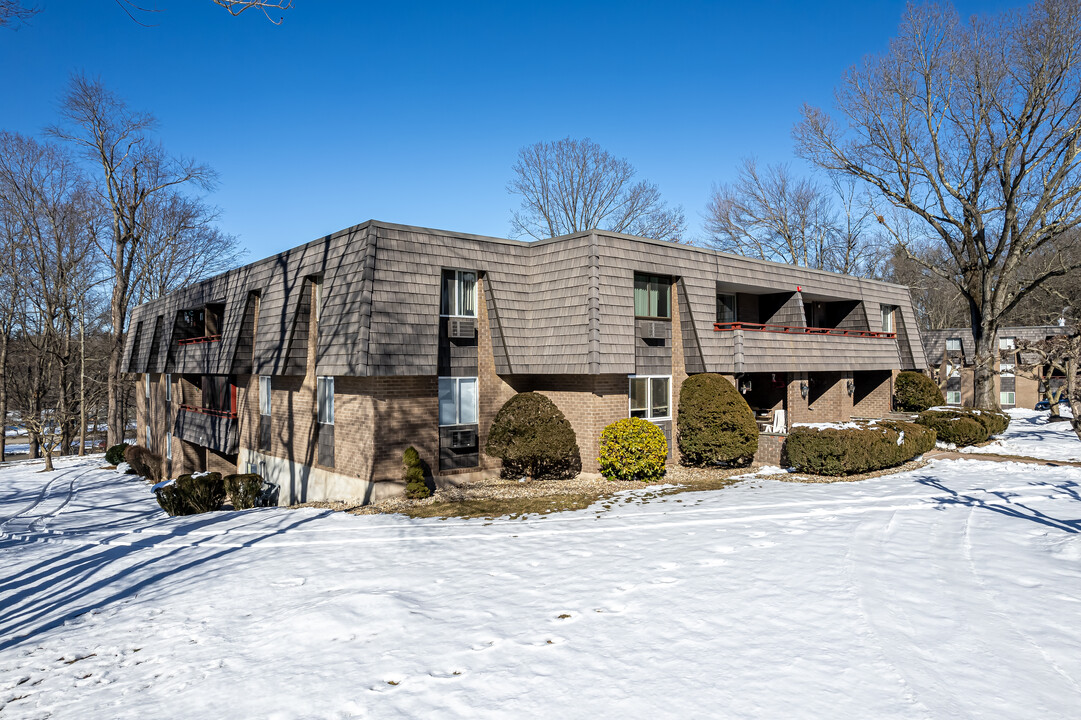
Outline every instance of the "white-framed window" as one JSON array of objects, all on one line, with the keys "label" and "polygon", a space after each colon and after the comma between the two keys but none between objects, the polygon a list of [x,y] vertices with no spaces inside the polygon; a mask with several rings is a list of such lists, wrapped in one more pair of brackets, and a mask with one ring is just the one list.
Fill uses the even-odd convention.
[{"label": "white-framed window", "polygon": [[172,433],[167,431],[165,438],[165,445],[166,459],[172,461]]},{"label": "white-framed window", "polygon": [[313,281],[313,300],[314,304],[313,313],[316,321],[318,322],[321,318],[322,296],[322,278],[318,278]]},{"label": "white-framed window", "polygon": [[894,315],[895,307],[891,305],[881,305],[881,331],[887,333],[894,333]]},{"label": "white-framed window", "polygon": [[476,377],[439,377],[438,384],[439,426],[445,426],[476,423],[478,415],[478,394]]},{"label": "white-framed window", "polygon": [[145,398],[149,399],[151,396],[151,381],[150,374],[148,373],[144,375],[144,390]]},{"label": "white-framed window", "polygon": [[947,404],[952,405],[961,405],[961,392],[956,390],[953,391],[946,391],[945,395]]},{"label": "white-framed window", "polygon": [[334,377],[330,376],[317,376],[317,419],[319,424],[334,425]]},{"label": "white-framed window", "polygon": [[949,363],[947,365],[947,376],[950,378],[959,378],[961,375],[961,365],[957,364]]},{"label": "white-framed window", "polygon": [[960,352],[962,349],[962,343],[961,338],[946,338],[946,351],[948,352],[955,351]]},{"label": "white-framed window", "polygon": [[1015,405],[1015,392],[1007,392],[1003,391],[1005,392],[1000,392],[1000,405]]},{"label": "white-framed window", "polygon": [[1011,351],[1016,349],[1016,338],[1012,337],[1003,337],[999,339],[999,349],[1004,350]]},{"label": "white-framed window", "polygon": [[1000,363],[1000,373],[1002,377],[1015,377],[1015,364],[1011,363]]},{"label": "white-framed window", "polygon": [[468,270],[442,269],[441,316],[476,317],[477,297],[477,272]]},{"label": "white-framed window", "polygon": [[168,403],[172,400],[172,392],[171,388],[172,384],[171,378],[171,374],[164,374],[165,384],[165,398]]},{"label": "white-framed window", "polygon": [[629,381],[629,416],[655,420],[671,418],[671,376],[630,376]]},{"label": "white-framed window", "polygon": [[145,425],[145,441],[147,450],[153,451],[152,435],[151,432],[151,428],[149,424]]},{"label": "white-framed window", "polygon": [[271,376],[259,376],[259,412],[261,416],[271,416]]}]

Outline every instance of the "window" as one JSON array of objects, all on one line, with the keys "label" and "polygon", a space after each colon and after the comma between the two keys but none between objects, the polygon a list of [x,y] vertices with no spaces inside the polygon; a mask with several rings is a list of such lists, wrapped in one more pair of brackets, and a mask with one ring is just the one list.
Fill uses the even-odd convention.
[{"label": "window", "polygon": [[1000,392],[1000,405],[1015,405],[1015,392]]},{"label": "window", "polygon": [[962,348],[961,338],[946,338],[946,348],[947,352],[954,351],[960,352]]},{"label": "window", "polygon": [[630,380],[629,401],[629,413],[631,417],[638,417],[646,419],[666,419],[670,417],[670,376],[632,376]]},{"label": "window", "polygon": [[670,304],[671,290],[671,279],[666,277],[640,274],[634,274],[634,309],[636,317],[659,318],[671,318]]},{"label": "window", "polygon": [[164,374],[165,382],[165,399],[168,403],[172,400],[171,381],[171,374]]},{"label": "window", "polygon": [[145,442],[147,450],[153,451],[152,437],[151,432],[151,428],[148,424],[145,427]]},{"label": "window", "polygon": [[1014,377],[1015,373],[1015,365],[1012,363],[1002,363],[1000,366],[1000,373],[1002,377]]},{"label": "window", "polygon": [[889,333],[894,333],[894,315],[895,307],[890,305],[881,305],[881,320],[882,332]]},{"label": "window", "polygon": [[961,365],[956,365],[948,362],[947,367],[947,378],[960,378],[961,372]]},{"label": "window", "polygon": [[945,393],[947,404],[952,405],[961,405],[961,391],[948,391]]},{"label": "window", "polygon": [[261,416],[271,416],[271,376],[259,376],[259,412]]},{"label": "window", "polygon": [[442,274],[441,314],[445,316],[453,316],[476,317],[477,291],[476,286],[477,274],[472,271],[443,269]]},{"label": "window", "polygon": [[999,349],[1012,351],[1016,348],[1015,339],[1014,337],[1004,337],[999,339]]},{"label": "window", "polygon": [[446,426],[464,424],[473,424],[477,422],[477,378],[473,377],[454,378],[450,377],[443,377],[438,380],[439,426]]},{"label": "window", "polygon": [[149,374],[144,374],[144,390],[145,396],[148,400],[151,396],[151,383]]},{"label": "window", "polygon": [[166,435],[165,444],[166,460],[172,461],[172,433],[167,431]]},{"label": "window", "polygon": [[716,322],[721,323],[736,322],[737,318],[736,294],[718,294],[716,298]]},{"label": "window", "polygon": [[317,419],[319,424],[334,425],[334,377],[326,376],[319,376],[317,379]]},{"label": "window", "polygon": [[314,315],[317,322],[321,319],[322,293],[322,278],[313,279],[313,292],[314,296],[313,300],[314,304]]}]

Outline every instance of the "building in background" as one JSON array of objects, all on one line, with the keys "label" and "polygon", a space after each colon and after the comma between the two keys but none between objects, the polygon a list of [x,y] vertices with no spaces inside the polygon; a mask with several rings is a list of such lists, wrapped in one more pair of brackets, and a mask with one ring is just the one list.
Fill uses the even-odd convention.
[{"label": "building in background", "polygon": [[500,463],[482,452],[493,417],[507,399],[523,390],[544,393],[562,410],[577,434],[584,472],[596,472],[600,432],[608,423],[632,415],[657,423],[673,446],[680,385],[689,373],[722,372],[734,381],[766,428],[759,459],[778,463],[784,432],[795,422],[838,421],[889,414],[894,373],[902,369],[924,369],[925,362],[907,287],[595,230],[531,243],[370,221],[180,290],[134,309],[123,366],[138,382],[138,441],[163,457],[167,476],[195,470],[256,471],[279,486],[281,503],[330,499],[367,501],[400,491],[402,450],[414,445],[440,482],[496,471]]}]

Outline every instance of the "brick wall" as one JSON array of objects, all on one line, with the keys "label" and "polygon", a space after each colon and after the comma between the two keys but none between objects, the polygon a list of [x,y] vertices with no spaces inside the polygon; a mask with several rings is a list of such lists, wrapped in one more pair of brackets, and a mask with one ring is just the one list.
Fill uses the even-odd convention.
[{"label": "brick wall", "polygon": [[753,461],[753,465],[769,465],[773,466],[784,467],[783,456],[783,450],[787,435],[769,434],[759,434],[759,445]]},{"label": "brick wall", "polygon": [[892,405],[893,383],[893,373],[887,369],[882,371],[867,371],[854,373],[855,392],[853,398],[852,417],[883,417],[891,411]]},{"label": "brick wall", "polygon": [[[821,422],[836,422],[850,419],[852,412],[852,398],[847,395],[846,383],[850,376],[840,373],[790,373],[787,391],[787,404],[789,411],[788,423]],[[816,383],[816,387],[809,387],[807,398],[803,398],[801,392],[801,383],[811,383],[812,379]]]}]

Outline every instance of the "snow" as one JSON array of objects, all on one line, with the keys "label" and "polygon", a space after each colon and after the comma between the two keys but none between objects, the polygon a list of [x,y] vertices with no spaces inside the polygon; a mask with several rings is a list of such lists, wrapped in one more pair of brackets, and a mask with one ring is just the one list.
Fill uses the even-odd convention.
[{"label": "snow", "polygon": [[990,443],[980,447],[962,447],[961,452],[977,454],[986,453],[1021,456],[1056,461],[1081,461],[1081,442],[1068,421],[1048,423],[1049,412],[1020,409],[1011,409],[1006,411],[1011,417],[1011,423],[1005,432]]},{"label": "snow", "polygon": [[[755,473],[725,490],[662,496],[639,488],[584,510],[516,520],[424,520],[278,508],[167,518],[139,479],[102,469],[101,457],[57,459],[58,472],[45,474],[31,461],[0,468],[0,714],[5,718],[177,718],[234,716],[276,718],[553,717],[912,718],[943,717],[1074,718],[1081,699],[1081,467],[938,459],[920,470],[851,483],[809,484],[776,481]],[[1014,441],[1055,444],[1038,427]]]}]

